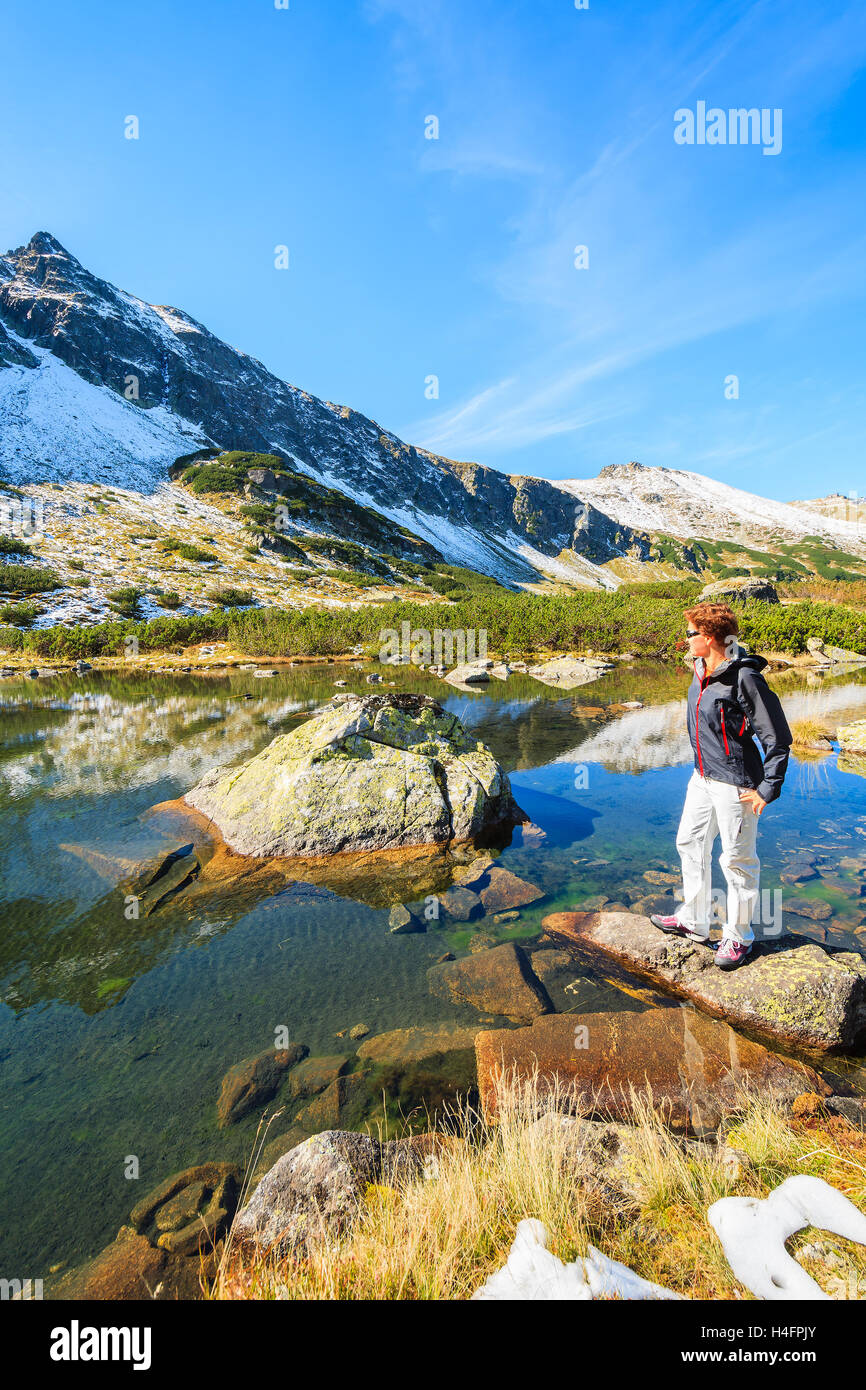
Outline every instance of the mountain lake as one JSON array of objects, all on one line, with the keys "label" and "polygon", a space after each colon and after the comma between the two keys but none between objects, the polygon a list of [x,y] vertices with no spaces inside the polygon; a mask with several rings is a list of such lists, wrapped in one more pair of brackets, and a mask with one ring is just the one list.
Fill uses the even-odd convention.
[{"label": "mountain lake", "polygon": [[[364,693],[369,667],[325,663],[284,668],[265,681],[248,671],[214,674],[89,673],[0,683],[0,884],[2,1004],[0,1014],[0,1271],[47,1280],[106,1246],[138,1200],[173,1172],[212,1158],[248,1162],[263,1111],[219,1129],[215,1110],[223,1076],[235,1063],[272,1047],[279,1026],[316,1056],[356,1052],[348,1031],[363,1024],[368,1035],[445,1021],[478,1025],[476,1009],[443,1003],[429,992],[426,971],[446,951],[461,956],[477,933],[534,947],[548,912],[614,901],[652,912],[651,898],[671,893],[678,862],[674,839],[692,761],[684,724],[689,671],[657,663],[623,664],[592,684],[567,693],[518,674],[467,692],[413,668],[395,668],[381,685],[431,694],[489,746],[511,776],[515,798],[544,836],[516,831],[496,861],[545,894],[507,920],[428,921],[426,931],[403,935],[389,931],[388,882],[380,906],[304,882],[233,893],[191,907],[181,891],[148,915],[130,919],[121,880],[156,847],[145,811],[190,789],[209,768],[246,759],[332,697],[337,679]],[[758,846],[770,902],[788,860],[808,847],[816,855],[817,876],[797,887],[796,897],[831,906],[826,921],[786,913],[785,926],[834,946],[866,945],[866,767],[833,754],[792,758],[783,795],[762,817]],[[446,1059],[439,1066],[390,1067],[379,1075],[368,1118],[390,1134],[426,1127],[425,1112],[472,1083],[465,1060],[451,1073]],[[866,716],[866,674],[832,678],[790,673],[774,680],[790,719],[814,714],[836,722]],[[578,1013],[654,1007],[595,969],[574,967],[550,994],[557,1009]],[[866,1094],[863,1059],[832,1059],[824,1063]],[[299,1103],[280,1097],[266,1105],[275,1133],[288,1127]],[[642,707],[610,712],[628,701]]]}]

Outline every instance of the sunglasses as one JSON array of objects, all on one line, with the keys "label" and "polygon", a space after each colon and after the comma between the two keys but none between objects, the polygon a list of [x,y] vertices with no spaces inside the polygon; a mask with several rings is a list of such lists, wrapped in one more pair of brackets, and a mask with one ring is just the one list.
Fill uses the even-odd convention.
[{"label": "sunglasses", "polygon": [[687,629],[686,636],[689,639],[693,638],[702,634],[698,630]]}]

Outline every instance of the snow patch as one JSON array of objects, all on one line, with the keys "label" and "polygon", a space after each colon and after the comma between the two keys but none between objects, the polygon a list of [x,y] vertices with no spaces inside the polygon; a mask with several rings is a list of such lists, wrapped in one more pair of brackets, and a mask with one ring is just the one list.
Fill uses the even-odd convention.
[{"label": "snow patch", "polygon": [[162,407],[143,409],[108,389],[89,383],[49,351],[9,333],[40,360],[37,368],[10,366],[0,370],[0,417],[4,424],[0,440],[0,477],[16,485],[43,481],[101,483],[149,493],[166,480],[167,468],[176,458],[208,442],[201,430]]}]

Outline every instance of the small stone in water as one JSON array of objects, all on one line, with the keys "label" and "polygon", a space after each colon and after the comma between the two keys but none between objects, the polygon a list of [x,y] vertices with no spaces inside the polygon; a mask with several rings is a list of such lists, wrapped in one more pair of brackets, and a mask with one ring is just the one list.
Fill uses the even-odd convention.
[{"label": "small stone in water", "polygon": [[[354,1040],[362,1038],[368,1035],[370,1031],[369,1027],[365,1024],[359,1023],[349,1029],[349,1037]],[[341,1033],[336,1036],[342,1036]]]}]

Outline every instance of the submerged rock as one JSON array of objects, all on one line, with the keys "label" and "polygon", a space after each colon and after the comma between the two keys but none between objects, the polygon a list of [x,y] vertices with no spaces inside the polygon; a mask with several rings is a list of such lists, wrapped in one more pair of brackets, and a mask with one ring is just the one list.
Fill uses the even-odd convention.
[{"label": "submerged rock", "polygon": [[413,934],[427,931],[425,921],[418,918],[402,904],[397,904],[392,907],[389,914],[389,929],[392,934]]},{"label": "submerged rock", "polygon": [[323,1091],[345,1071],[351,1059],[349,1055],[343,1054],[308,1057],[293,1068],[288,1078],[287,1087],[289,1095],[294,1098],[303,1097],[311,1097]]},{"label": "submerged rock", "polygon": [[784,897],[784,911],[816,921],[825,921],[832,916],[832,906],[824,900],[811,898]]},{"label": "submerged rock", "polygon": [[469,921],[483,914],[483,905],[477,893],[465,887],[458,885],[453,885],[447,892],[438,896],[438,904],[440,912],[446,917],[460,922]]},{"label": "submerged rock", "polygon": [[509,871],[494,865],[489,868],[481,879],[476,882],[474,889],[480,896],[485,912],[494,913],[521,907],[536,901],[544,896],[543,890],[513,874]]},{"label": "submerged rock", "polygon": [[467,1002],[483,1012],[499,1015],[520,1023],[526,1023],[551,1010],[552,1005],[544,987],[533,972],[527,953],[511,941],[456,961],[430,967],[427,973],[431,991],[436,995],[454,1002]]},{"label": "submerged rock", "polygon": [[213,770],[185,798],[186,803],[213,820],[230,849],[248,856],[314,856],[357,851],[376,851],[472,840],[495,827],[517,824],[525,819],[513,799],[508,778],[485,745],[467,735],[460,721],[427,696],[396,694],[341,697],[300,727],[275,739],[266,749],[238,768]]},{"label": "submerged rock", "polygon": [[340,1074],[323,1090],[312,1099],[307,1106],[295,1116],[295,1123],[309,1134],[324,1130],[331,1130],[348,1123],[352,1111],[357,1112],[364,1093],[364,1078],[359,1072],[347,1075]]},{"label": "submerged rock", "polygon": [[444,1023],[424,1026],[414,1026],[389,1031],[367,1039],[358,1048],[358,1057],[374,1064],[392,1064],[403,1065],[453,1053],[472,1050],[480,1025],[467,1026],[456,1023]]},{"label": "submerged rock", "polygon": [[288,1048],[279,1050],[271,1049],[251,1058],[245,1059],[231,1068],[224,1077],[217,1108],[219,1126],[223,1128],[238,1121],[251,1110],[263,1104],[274,1096],[282,1081],[284,1072],[306,1055],[308,1049],[301,1044],[291,1043]]},{"label": "submerged rock", "polygon": [[564,913],[550,914],[542,924],[550,937],[567,947],[610,958],[674,994],[689,999],[707,1013],[791,1046],[827,1051],[855,1048],[866,1035],[866,960],[859,951],[831,951],[808,938],[791,935],[756,943],[751,957],[735,971],[724,972],[716,968],[709,948],[658,932],[645,917],[620,912]]},{"label": "submerged rock", "polygon": [[714,1131],[725,1116],[741,1109],[745,1090],[791,1100],[806,1087],[824,1095],[831,1090],[811,1067],[782,1058],[734,1032],[731,1028],[684,1007],[619,1013],[557,1014],[538,1019],[528,1028],[479,1032],[476,1043],[479,1091],[483,1109],[491,1119],[497,1112],[497,1080],[512,1075],[528,1081],[538,1069],[538,1094],[551,1103],[558,1088],[558,1109],[627,1120],[633,1116],[636,1100],[651,1088],[653,1107],[672,1129],[688,1129],[698,1134]]},{"label": "submerged rock", "polygon": [[59,1281],[51,1296],[66,1301],[133,1301],[157,1299],[195,1299],[201,1297],[197,1260],[173,1256],[163,1248],[158,1248],[125,1225],[114,1241],[85,1265],[67,1272]]},{"label": "submerged rock", "polygon": [[243,1170],[232,1163],[207,1162],[172,1175],[136,1204],[114,1241],[89,1262],[64,1274],[51,1292],[51,1297],[76,1301],[175,1299],[194,1300],[202,1297],[201,1276],[214,1273],[215,1247],[226,1233],[236,1210]]}]

